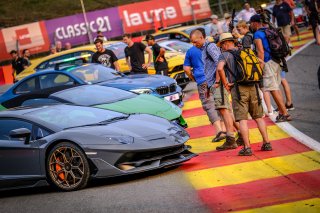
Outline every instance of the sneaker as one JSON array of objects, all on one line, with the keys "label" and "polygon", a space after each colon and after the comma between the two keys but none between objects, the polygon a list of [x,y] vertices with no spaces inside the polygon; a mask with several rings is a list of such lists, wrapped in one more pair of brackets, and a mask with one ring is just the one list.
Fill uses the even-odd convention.
[{"label": "sneaker", "polygon": [[239,146],[243,146],[244,145],[244,141],[242,136],[240,132],[238,132],[238,137],[236,141],[237,145]]},{"label": "sneaker", "polygon": [[223,145],[216,147],[217,152],[218,151],[222,151],[232,149],[236,149],[238,147],[236,141],[235,142],[235,137],[230,136],[226,136],[226,141]]},{"label": "sneaker", "polygon": [[290,115],[289,114],[285,115],[279,114],[276,118],[276,123],[285,122],[291,121],[292,119]]},{"label": "sneaker", "polygon": [[263,143],[262,148],[261,146],[261,151],[272,151],[272,148],[271,143],[267,142],[269,143]]},{"label": "sneaker", "polygon": [[239,151],[238,155],[241,156],[252,156],[253,152],[252,154],[252,151],[250,147],[246,148],[244,147]]},{"label": "sneaker", "polygon": [[291,111],[295,109],[292,103],[289,105],[285,104],[286,109],[289,111]]},{"label": "sneaker", "polygon": [[226,138],[226,132],[220,131],[216,136],[216,137],[212,139],[212,142],[219,142],[224,139]]}]

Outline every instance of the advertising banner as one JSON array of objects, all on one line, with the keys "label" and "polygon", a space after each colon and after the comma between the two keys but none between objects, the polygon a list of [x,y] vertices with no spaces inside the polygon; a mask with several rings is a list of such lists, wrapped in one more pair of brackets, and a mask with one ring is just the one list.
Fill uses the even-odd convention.
[{"label": "advertising banner", "polygon": [[[49,37],[52,44],[58,40],[64,43],[69,42],[73,45],[88,43],[89,39],[87,32],[87,28],[85,23],[83,14],[76,14],[76,15],[45,21],[46,26]],[[104,36],[108,38],[118,36],[123,34],[122,26],[121,21],[119,17],[117,8],[109,8],[107,9],[99,10],[87,13],[87,17],[90,30],[93,37],[94,38],[99,30],[103,33]]]},{"label": "advertising banner", "polygon": [[0,56],[1,60],[11,59],[9,53],[11,50],[18,50],[22,51],[24,49],[29,49],[31,54],[48,51],[50,44],[45,27],[44,22],[34,22],[36,23],[27,24],[9,28],[5,28],[1,30],[0,41]]},{"label": "advertising banner", "polygon": [[193,13],[196,19],[206,18],[210,17],[211,11],[209,5],[208,0],[165,0],[161,1],[155,0],[141,2],[128,5],[124,5],[119,7],[119,14],[123,24],[125,32],[129,33],[146,30],[153,29],[155,21],[160,21],[165,22],[168,26],[189,21],[193,20]]}]

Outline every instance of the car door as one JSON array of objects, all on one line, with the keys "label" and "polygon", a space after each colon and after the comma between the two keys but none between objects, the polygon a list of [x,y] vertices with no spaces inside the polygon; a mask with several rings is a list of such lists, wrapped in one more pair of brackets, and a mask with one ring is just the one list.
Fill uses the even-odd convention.
[{"label": "car door", "polygon": [[9,134],[11,130],[20,128],[24,128],[29,129],[32,133],[33,129],[33,124],[23,120],[12,118],[0,118],[0,181],[0,188],[5,187],[15,187],[25,183],[21,182],[28,180],[30,184],[33,181],[39,180],[41,176],[40,164],[39,155],[39,145],[37,141],[33,139],[33,134],[30,139],[31,139],[29,144],[25,144],[25,140],[22,138],[11,138]]},{"label": "car door", "polygon": [[39,76],[39,81],[40,89],[46,89],[51,88],[68,85],[75,85],[77,84],[74,79],[71,78],[67,75],[60,73],[48,73],[50,74],[46,74]]}]

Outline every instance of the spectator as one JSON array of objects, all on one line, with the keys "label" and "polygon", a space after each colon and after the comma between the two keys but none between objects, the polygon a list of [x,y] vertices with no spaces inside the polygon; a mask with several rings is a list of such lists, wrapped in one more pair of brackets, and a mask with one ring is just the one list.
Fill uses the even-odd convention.
[{"label": "spectator", "polygon": [[320,20],[319,16],[320,10],[320,0],[305,0],[304,4],[308,15],[309,21],[310,25],[311,24],[314,36],[318,44],[319,46],[320,44],[320,29],[317,29],[320,24]]},{"label": "spectator", "polygon": [[97,31],[97,35],[95,39],[95,40],[99,38],[99,39],[103,40],[103,42],[107,41],[107,38],[103,35],[101,31],[99,31],[101,30]]},{"label": "spectator", "polygon": [[229,101],[228,93],[223,87],[220,87],[220,81],[219,76],[216,71],[217,66],[219,57],[221,53],[219,48],[213,43],[210,43],[205,40],[205,34],[204,30],[196,30],[192,31],[191,36],[190,35],[193,44],[202,51],[202,60],[204,63],[204,73],[206,78],[207,86],[210,89],[213,96],[216,110],[220,113],[223,119],[226,129],[226,141],[223,145],[216,148],[219,151],[221,151],[229,149],[233,149],[237,148],[237,144],[235,139],[234,128],[234,120],[231,111],[231,105]]},{"label": "spectator", "polygon": [[160,74],[163,75],[168,76],[168,64],[165,57],[165,49],[160,47],[155,41],[154,37],[152,35],[148,34],[147,36],[146,34],[145,41],[147,42],[148,46],[152,46],[153,56],[153,60],[156,72],[156,74]]},{"label": "spectator", "polygon": [[56,52],[56,48],[53,44],[50,49],[50,55],[57,53]]},{"label": "spectator", "polygon": [[247,24],[246,21],[242,20],[240,21],[239,21],[236,27],[237,30],[241,37],[241,46],[244,48],[250,48],[255,51],[255,49],[253,43],[253,34],[251,33]]},{"label": "spectator", "polygon": [[95,47],[96,45],[97,52],[94,53],[92,57],[92,63],[98,63],[110,68],[120,71],[120,68],[118,63],[118,59],[114,53],[113,51],[109,50],[104,48],[102,39],[101,41],[99,38],[94,41]]},{"label": "spectator", "polygon": [[258,58],[260,58],[261,62],[261,66],[263,69],[263,75],[264,73],[263,79],[264,91],[266,92],[270,91],[277,105],[279,110],[279,114],[276,119],[277,122],[290,121],[292,120],[291,116],[287,112],[282,96],[280,89],[281,77],[280,72],[281,74],[281,69],[280,64],[275,61],[271,58],[269,44],[266,35],[263,31],[265,29],[262,25],[260,15],[253,15],[250,20],[250,26],[253,31],[255,31],[254,36],[254,42],[256,49]]},{"label": "spectator", "polygon": [[230,14],[229,13],[225,13],[224,15],[224,19],[225,19],[222,24],[222,33],[229,32],[229,26],[232,18]]},{"label": "spectator", "polygon": [[16,50],[12,50],[11,52],[10,50],[10,54],[12,58],[12,63],[11,61],[13,71],[12,73],[14,81],[15,83],[15,77],[24,70],[23,62],[23,58],[19,57],[19,56]]},{"label": "spectator", "polygon": [[241,10],[235,18],[236,19],[240,21],[241,20],[246,21],[244,22],[249,22],[250,18],[254,15],[256,14],[256,12],[254,8],[251,8],[249,3],[247,2],[245,2],[243,6],[244,8],[245,9]]},{"label": "spectator", "polygon": [[[218,65],[217,70],[221,79],[222,83],[227,90],[231,91],[233,110],[236,122],[240,122],[240,130],[244,144],[243,148],[240,150],[239,155],[242,156],[252,156],[252,151],[250,146],[249,135],[249,130],[247,122],[248,118],[248,112],[257,124],[263,139],[262,151],[271,151],[272,149],[271,145],[268,138],[266,125],[263,119],[263,109],[261,104],[259,104],[258,98],[260,98],[257,94],[256,86],[253,84],[240,85],[234,86],[235,79],[228,73],[228,81],[226,78],[225,70],[228,69],[228,72],[233,72],[234,76],[237,76],[235,61],[234,57],[230,51],[236,50],[235,43],[236,40],[233,37],[231,33],[223,33],[220,37],[218,45],[222,48],[223,52],[220,56]],[[241,96],[241,99],[237,98]]]},{"label": "spectator", "polygon": [[210,30],[210,34],[213,38],[215,42],[216,41],[219,39],[219,35],[222,33],[222,29],[220,25],[218,20],[218,16],[216,15],[212,15],[211,18],[212,22],[211,23]]},{"label": "spectator", "polygon": [[[150,66],[151,62],[152,54],[152,50],[148,47],[146,47],[143,43],[139,42],[133,42],[130,34],[124,34],[123,37],[123,42],[128,45],[127,46],[124,51],[125,51],[125,53],[126,61],[129,67],[130,71],[134,74],[146,74],[148,73],[147,68]],[[147,52],[148,56],[148,61],[146,64],[145,61],[144,52]]]},{"label": "spectator", "polygon": [[24,69],[25,69],[31,65],[30,58],[30,53],[29,49],[25,49],[22,51],[23,59],[23,65]]},{"label": "spectator", "polygon": [[55,42],[56,52],[61,52],[62,50],[62,45],[61,41],[57,41]]},{"label": "spectator", "polygon": [[[204,64],[202,58],[202,52],[198,47],[193,46],[187,51],[184,63],[184,67],[185,72],[192,81],[196,81],[200,100],[203,108],[206,112],[209,119],[212,125],[214,125],[216,132],[216,137],[211,141],[216,142],[226,139],[225,133],[222,128],[223,123],[218,115],[214,105],[214,101],[213,97],[210,93],[204,72]],[[192,42],[195,36],[191,36]]]},{"label": "spectator", "polygon": [[280,27],[281,30],[288,44],[291,45],[290,43],[291,29],[291,25],[294,25],[294,18],[291,7],[286,3],[282,0],[276,0],[276,3],[273,8],[272,18],[272,22],[275,23],[275,19],[277,22],[277,26]]},{"label": "spectator", "polygon": [[70,42],[66,42],[65,45],[65,50],[68,50],[72,48],[72,46]]},{"label": "spectator", "polygon": [[293,9],[296,8],[296,5],[294,1],[292,0],[284,0],[284,2],[288,4],[292,10],[291,13],[293,14],[290,14],[290,17],[293,18],[293,24],[292,26],[298,38],[298,42],[299,41],[301,40],[298,27],[296,23],[296,20],[294,14]]}]

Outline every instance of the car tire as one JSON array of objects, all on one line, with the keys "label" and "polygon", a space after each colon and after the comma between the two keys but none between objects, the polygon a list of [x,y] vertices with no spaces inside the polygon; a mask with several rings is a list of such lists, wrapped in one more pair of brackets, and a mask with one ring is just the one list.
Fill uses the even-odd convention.
[{"label": "car tire", "polygon": [[76,145],[72,143],[68,142],[61,142],[53,147],[50,151],[46,163],[46,168],[48,180],[50,184],[62,191],[71,191],[78,190],[84,188],[87,184],[89,180],[90,174],[90,170],[88,161],[86,156],[82,150]]}]

